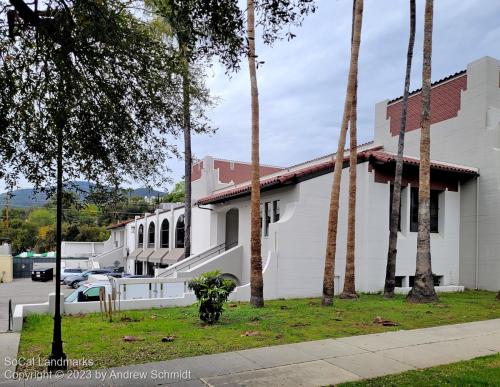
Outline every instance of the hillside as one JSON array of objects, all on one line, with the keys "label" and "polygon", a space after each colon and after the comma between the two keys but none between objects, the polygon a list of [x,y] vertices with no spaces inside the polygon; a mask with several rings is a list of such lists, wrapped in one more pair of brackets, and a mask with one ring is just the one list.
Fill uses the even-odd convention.
[{"label": "hillside", "polygon": [[[37,207],[46,204],[48,200],[45,193],[39,193],[35,194],[33,190],[29,188],[23,188],[12,191],[12,197],[10,201],[10,206],[14,208],[25,207]],[[143,187],[144,188],[137,188],[130,190],[130,197],[141,197],[161,196],[165,195],[165,192]],[[75,187],[82,199],[85,195],[85,192],[88,192],[91,187],[91,183],[84,181],[76,181],[71,183]],[[0,208],[4,208],[6,201],[6,193],[0,193]]]}]

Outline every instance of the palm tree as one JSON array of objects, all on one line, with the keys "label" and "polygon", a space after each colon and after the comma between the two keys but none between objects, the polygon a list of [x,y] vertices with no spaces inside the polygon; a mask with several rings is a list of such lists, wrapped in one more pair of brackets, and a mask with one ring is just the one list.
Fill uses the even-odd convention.
[{"label": "palm tree", "polygon": [[251,151],[252,159],[251,186],[251,277],[250,281],[251,285],[251,297],[250,302],[253,307],[264,307],[261,245],[260,208],[260,190],[259,145],[259,106],[256,70],[255,35],[255,7],[254,0],[247,0],[247,22],[248,48],[248,59],[251,88],[252,139],[252,147]]},{"label": "palm tree", "polygon": [[348,212],[347,249],[346,250],[346,261],[344,281],[343,291],[340,295],[340,298],[347,299],[352,299],[357,298],[355,283],[355,223],[356,219],[355,215],[356,207],[356,177],[357,155],[357,126],[356,122],[357,118],[357,81],[356,83],[352,103],[350,118],[350,126],[349,128],[350,136],[349,191]]},{"label": "palm tree", "polygon": [[419,201],[418,216],[418,229],[416,263],[416,268],[414,284],[406,299],[411,302],[431,302],[437,300],[437,296],[434,288],[431,264],[430,237],[430,114],[431,80],[432,37],[433,19],[433,0],[426,0],[424,30],[423,62],[422,83],[422,102],[421,125],[420,148],[419,187],[418,197]]},{"label": "palm tree", "polygon": [[389,243],[387,259],[386,274],[384,290],[384,298],[393,298],[394,296],[397,250],[397,239],[400,214],[401,192],[401,187],[403,168],[403,158],[406,123],[410,81],[415,36],[416,10],[415,0],[410,0],[410,32],[407,56],[406,71],[402,106],[398,144],[398,151],[396,159],[395,177],[394,181],[390,225]]},{"label": "palm tree", "polygon": [[[356,83],[351,107],[349,128],[350,138],[349,194],[348,211],[348,228],[347,239],[346,260],[343,291],[340,295],[340,298],[347,299],[353,299],[357,298],[355,286],[355,229],[356,189],[356,176],[357,154],[357,80]],[[354,32],[354,23],[356,0],[353,0],[353,18],[351,36],[351,46]]]},{"label": "palm tree", "polygon": [[352,36],[351,56],[347,88],[346,96],[336,157],[333,183],[332,188],[329,213],[327,241],[324,272],[323,289],[322,306],[333,305],[336,244],[338,220],[339,204],[341,177],[342,172],[347,128],[356,87],[358,62],[361,33],[363,6],[363,0],[357,0],[355,6],[354,26]]},{"label": "palm tree", "polygon": [[177,45],[180,61],[180,73],[182,80],[182,113],[181,124],[183,133],[184,145],[184,177],[185,185],[184,206],[185,210],[184,217],[184,254],[186,258],[190,256],[191,240],[191,170],[192,160],[191,137],[191,65],[193,58],[193,54],[189,46],[193,39],[193,32],[190,23],[190,2],[186,2],[182,5],[178,5],[174,2],[158,0],[145,0],[146,6],[152,9],[158,16],[153,20],[152,25],[159,33],[174,39]]}]

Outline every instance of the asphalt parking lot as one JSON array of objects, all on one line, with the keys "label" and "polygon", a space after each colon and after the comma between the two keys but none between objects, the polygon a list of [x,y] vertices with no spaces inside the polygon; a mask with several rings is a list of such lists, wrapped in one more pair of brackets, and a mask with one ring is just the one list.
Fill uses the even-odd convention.
[{"label": "asphalt parking lot", "polygon": [[[55,291],[55,282],[53,281],[43,282],[33,281],[29,278],[25,278],[21,279],[16,279],[10,283],[0,283],[0,333],[8,330],[8,307],[9,299],[12,299],[12,307],[14,312],[15,305],[20,304],[42,303],[48,301],[48,294]],[[69,294],[73,291],[62,284],[61,290],[65,296]]]}]

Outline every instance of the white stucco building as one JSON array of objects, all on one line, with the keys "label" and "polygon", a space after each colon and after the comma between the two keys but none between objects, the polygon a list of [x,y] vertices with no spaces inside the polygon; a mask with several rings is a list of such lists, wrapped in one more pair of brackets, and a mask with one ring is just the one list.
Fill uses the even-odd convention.
[{"label": "white stucco building", "polygon": [[[469,64],[465,70],[434,83],[432,88],[431,125],[431,252],[436,284],[495,290],[500,288],[500,75],[500,62],[495,59],[486,57]],[[154,272],[159,276],[191,277],[215,268],[238,281],[240,298],[248,289],[250,266],[250,164],[207,157],[193,165],[192,256],[184,259],[182,252],[182,205],[173,205],[116,227],[113,233],[123,233],[122,254],[128,271],[134,273]],[[261,166],[262,252],[266,298],[319,296],[322,289],[327,223],[335,155],[329,155],[286,168]],[[359,147],[357,171],[356,261],[356,286],[359,291],[373,292],[383,290],[388,240],[391,188],[394,172],[401,98],[376,104],[374,140]],[[398,238],[397,281],[400,287],[411,286],[415,270],[420,121],[420,89],[410,95],[406,141],[400,230]],[[346,252],[348,162],[345,158],[342,180],[335,276],[336,293],[343,287]]]}]

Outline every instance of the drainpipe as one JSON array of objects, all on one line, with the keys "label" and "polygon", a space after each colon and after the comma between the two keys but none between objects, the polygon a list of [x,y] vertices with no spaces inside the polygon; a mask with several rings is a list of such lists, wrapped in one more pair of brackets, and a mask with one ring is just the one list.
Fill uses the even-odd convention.
[{"label": "drainpipe", "polygon": [[475,263],[475,289],[478,290],[479,286],[478,287],[479,279],[479,175],[476,179],[476,242]]}]

